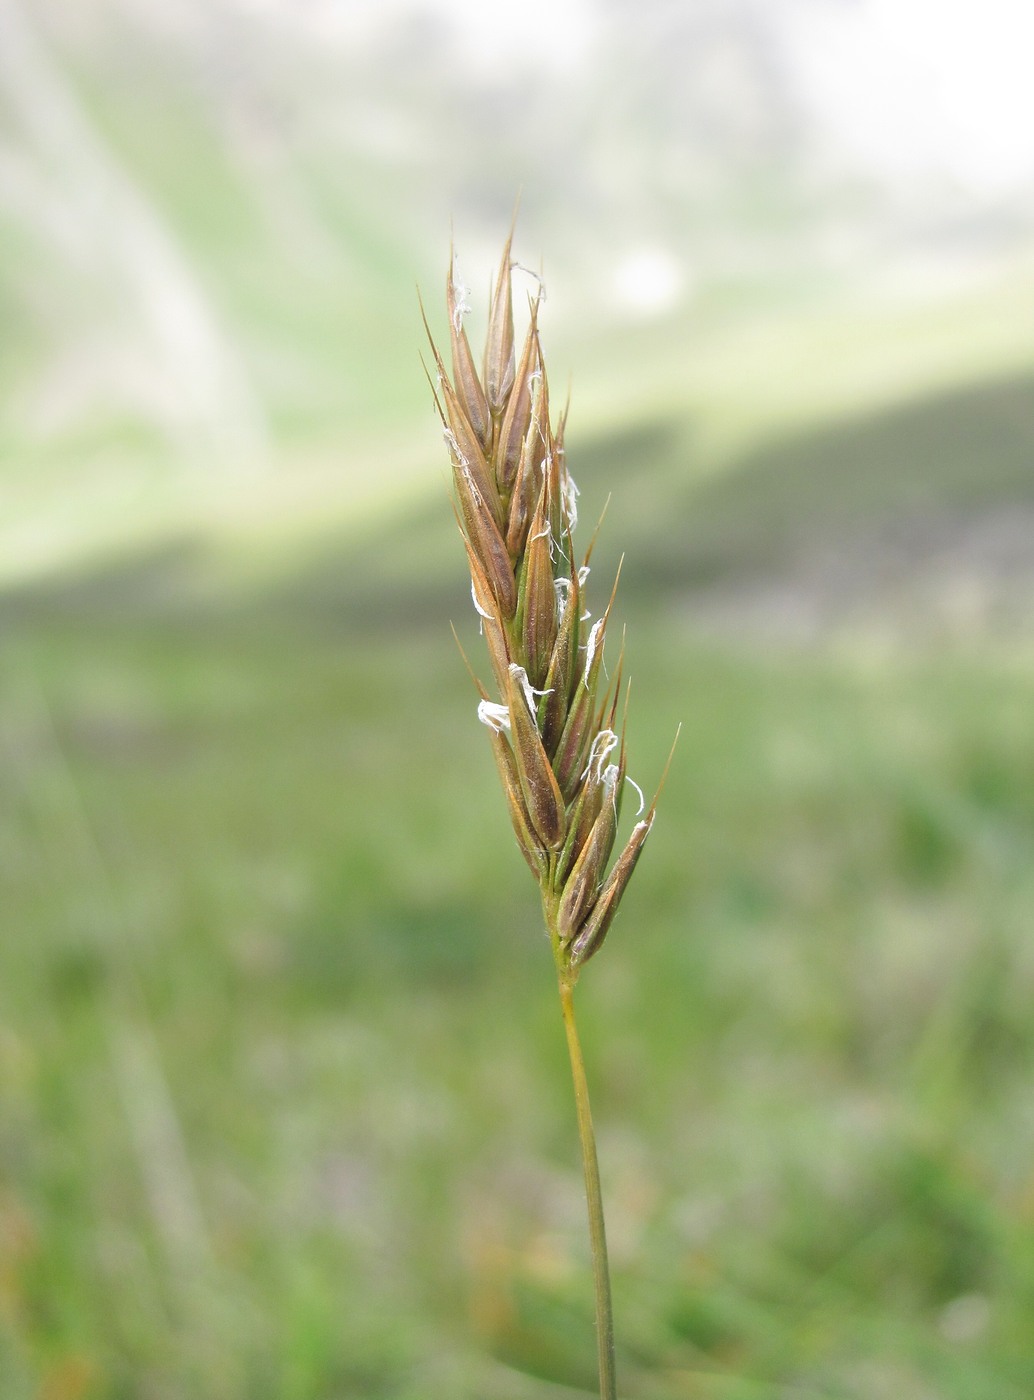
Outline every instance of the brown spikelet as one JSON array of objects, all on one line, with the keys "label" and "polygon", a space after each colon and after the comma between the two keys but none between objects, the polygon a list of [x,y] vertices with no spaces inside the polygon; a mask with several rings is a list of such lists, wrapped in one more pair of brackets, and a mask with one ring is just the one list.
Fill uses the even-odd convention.
[{"label": "brown spikelet", "polygon": [[563,942],[569,942],[594,903],[599,892],[615,838],[617,818],[614,796],[612,790],[604,795],[599,812],[582,844],[564,887],[557,911],[558,935]]},{"label": "brown spikelet", "polygon": [[487,401],[493,415],[499,417],[505,407],[515,377],[514,356],[514,331],[512,301],[511,231],[506,241],[496,281],[491,310],[484,362],[484,384]]},{"label": "brown spikelet", "polygon": [[584,773],[574,798],[568,805],[568,833],[557,863],[558,888],[562,887],[576,860],[601,809],[604,794],[601,783],[584,781]]},{"label": "brown spikelet", "polygon": [[545,509],[546,501],[544,484],[533,519],[524,558],[524,576],[522,580],[520,617],[523,634],[523,653],[528,674],[533,686],[541,688],[547,672],[557,633],[557,601],[551,555],[552,538]]},{"label": "brown spikelet", "polygon": [[543,845],[555,850],[562,844],[566,826],[565,811],[563,799],[539,734],[530,704],[523,691],[527,680],[525,669],[515,664],[511,666],[507,696],[513,745],[520,784],[532,823]]},{"label": "brown spikelet", "polygon": [[580,598],[576,572],[567,582],[567,598],[557,622],[557,632],[544,685],[546,696],[542,729],[544,743],[552,758],[555,754],[570,704],[578,650]]},{"label": "brown spikelet", "polygon": [[497,452],[499,481],[504,493],[510,490],[517,472],[522,448],[531,420],[533,408],[533,391],[536,381],[541,378],[540,361],[540,349],[537,330],[538,302],[533,302],[531,313],[531,320],[520,362],[517,368],[513,388],[501,422]]},{"label": "brown spikelet", "polygon": [[606,613],[589,629],[583,653],[579,653],[583,668],[574,681],[574,691],[563,730],[554,757],[554,770],[565,796],[570,800],[575,791],[580,772],[586,762],[594,738],[602,724],[602,716],[596,716],[596,696],[603,665],[606,628],[616,592],[617,578]]},{"label": "brown spikelet", "polygon": [[652,819],[636,823],[627,843],[597,896],[591,912],[582,926],[569,941],[569,958],[574,968],[580,968],[601,946],[616,912],[621,898],[634,870],[646,839],[652,827]]},{"label": "brown spikelet", "polygon": [[480,443],[449,380],[441,367],[439,373],[447,423],[446,437],[453,460],[454,468],[463,472],[490,513],[497,527],[501,529],[504,522],[503,507],[494,473],[490,468]]},{"label": "brown spikelet", "polygon": [[455,278],[455,258],[450,248],[450,269],[447,281],[447,306],[449,314],[451,350],[454,386],[470,426],[482,449],[489,450],[492,438],[492,425],[487,400],[478,375],[462,319],[464,307],[459,303]]},{"label": "brown spikelet", "polygon": [[521,790],[519,775],[513,750],[503,734],[498,729],[490,729],[490,736],[494,754],[508,804],[512,825],[520,848],[533,874],[542,879],[546,871],[546,854],[533,831],[531,818]]},{"label": "brown spikelet", "polygon": [[592,909],[570,943],[569,954],[572,965],[577,969],[581,967],[601,946],[616,912],[621,898],[635,868],[643,847],[655,820],[657,801],[665,783],[681,730],[681,724],[678,729],[656,792],[645,816],[636,823],[625,846],[599,891]]},{"label": "brown spikelet", "polygon": [[454,478],[458,505],[466,540],[475,554],[503,617],[508,619],[513,617],[517,604],[517,590],[511,561],[505,543],[476,485],[462,465],[454,462]]},{"label": "brown spikelet", "polygon": [[472,595],[481,620],[481,626],[495,677],[500,693],[505,693],[509,668],[511,659],[507,648],[506,631],[496,614],[491,608],[493,593],[476,554],[460,529],[467,550],[468,561],[472,577]]}]

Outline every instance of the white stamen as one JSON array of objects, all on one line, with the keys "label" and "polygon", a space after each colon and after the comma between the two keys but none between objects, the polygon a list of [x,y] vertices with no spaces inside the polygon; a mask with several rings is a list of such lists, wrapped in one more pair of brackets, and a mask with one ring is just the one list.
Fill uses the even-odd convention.
[{"label": "white stamen", "polygon": [[497,733],[510,728],[510,719],[509,710],[507,706],[483,699],[478,706],[478,717],[481,722]]},{"label": "white stamen", "polygon": [[556,594],[558,616],[562,617],[566,611],[572,587],[572,580],[562,576],[554,579],[554,586]]},{"label": "white stamen", "polygon": [[451,278],[451,287],[455,302],[453,317],[453,322],[456,333],[461,333],[463,318],[469,314],[471,309],[468,299],[470,289],[463,284],[458,275],[458,258],[454,256]]},{"label": "white stamen", "polygon": [[573,534],[577,526],[578,519],[577,498],[580,493],[570,473],[565,470],[562,477],[560,485],[569,533]]},{"label": "white stamen", "polygon": [[[588,564],[580,566],[578,573],[578,578],[579,586],[583,591],[591,570]],[[580,617],[581,622],[587,621],[591,616],[591,610],[587,609]]]},{"label": "white stamen", "polygon": [[511,266],[515,269],[519,270],[534,280],[537,284],[538,289],[536,300],[543,303],[546,299],[546,290],[544,281],[542,277],[529,268],[516,261],[512,261]]},{"label": "white stamen", "polygon": [[605,619],[601,618],[595,623],[590,631],[586,647],[586,659],[584,673],[584,684],[588,688],[589,676],[594,660],[596,652],[605,623]]},{"label": "white stamen", "polygon": [[482,618],[492,620],[494,615],[482,607],[478,599],[473,581],[471,587],[471,594],[476,611]]},{"label": "white stamen", "polygon": [[449,427],[443,427],[443,436],[457,465],[463,467],[468,467],[468,462],[460,448],[454,433]]},{"label": "white stamen", "polygon": [[[607,759],[620,742],[616,733],[609,729],[601,729],[594,738],[591,746],[587,764],[581,777],[585,778],[594,771],[597,783],[604,783],[606,777],[603,767]],[[617,770],[615,766],[615,782]]]},{"label": "white stamen", "polygon": [[473,502],[479,508],[484,508],[484,499],[474,479],[468,461],[461,457],[458,466],[468,487]]},{"label": "white stamen", "polygon": [[625,781],[629,783],[636,791],[639,797],[639,806],[636,816],[641,815],[645,807],[645,798],[641,787],[630,777],[626,773]]},{"label": "white stamen", "polygon": [[515,678],[522,688],[529,710],[534,718],[536,714],[535,697],[542,697],[552,693],[552,688],[545,690],[537,690],[531,684],[526,672],[525,668],[515,663],[511,663],[509,667],[510,674]]}]

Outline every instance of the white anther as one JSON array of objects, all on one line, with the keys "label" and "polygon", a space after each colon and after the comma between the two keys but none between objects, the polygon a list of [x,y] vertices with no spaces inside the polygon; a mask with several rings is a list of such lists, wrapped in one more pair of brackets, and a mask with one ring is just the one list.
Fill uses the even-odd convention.
[{"label": "white anther", "polygon": [[478,599],[473,581],[471,587],[471,594],[475,608],[481,618],[492,620],[494,615],[482,607]]},{"label": "white anther", "polygon": [[536,714],[535,697],[542,697],[552,693],[552,688],[545,690],[537,690],[531,684],[525,668],[515,663],[511,663],[509,667],[510,673],[521,687],[530,712],[534,718]]},{"label": "white anther", "polygon": [[457,465],[465,468],[469,465],[467,460],[460,448],[454,433],[449,427],[443,427],[443,436]]},{"label": "white anther", "polygon": [[571,475],[565,470],[562,476],[560,487],[569,531],[572,535],[577,526],[578,518],[577,499],[579,491]]},{"label": "white anther", "polygon": [[[579,586],[583,591],[591,570],[588,564],[580,566],[578,570],[578,578]],[[581,622],[587,621],[591,616],[591,610],[587,609],[580,617]]]},{"label": "white anther", "polygon": [[478,717],[481,722],[497,733],[510,728],[510,721],[509,708],[505,705],[483,699],[478,706]]},{"label": "white anther", "polygon": [[537,284],[538,289],[536,299],[539,302],[544,302],[546,298],[546,290],[543,278],[537,273],[516,261],[511,262],[512,268],[517,269],[533,279]]},{"label": "white anther", "polygon": [[642,790],[636,782],[626,774],[625,781],[629,783],[636,791],[639,797],[639,805],[636,816],[641,815],[645,807],[645,798]]},{"label": "white anther", "polygon": [[473,477],[469,464],[462,456],[457,464],[469,489],[472,500],[477,507],[483,508],[484,500],[478,486]]},{"label": "white anther", "polygon": [[588,687],[590,673],[606,620],[602,618],[595,623],[590,631],[586,647],[586,659],[584,673],[584,684]]},{"label": "white anther", "polygon": [[459,334],[462,329],[463,318],[470,313],[471,308],[467,299],[469,295],[469,290],[458,277],[458,258],[454,256],[451,278],[451,288],[455,303],[453,315],[453,322],[456,333]]},{"label": "white anther", "polygon": [[[620,742],[616,733],[609,729],[602,729],[595,736],[591,745],[587,764],[582,774],[583,779],[594,772],[597,783],[604,783],[606,779],[603,765]],[[617,771],[615,766],[615,782]]]}]

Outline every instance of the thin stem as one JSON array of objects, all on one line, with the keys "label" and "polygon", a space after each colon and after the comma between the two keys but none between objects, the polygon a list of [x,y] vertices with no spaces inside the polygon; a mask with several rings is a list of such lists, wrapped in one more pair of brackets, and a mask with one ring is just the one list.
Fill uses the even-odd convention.
[{"label": "thin stem", "polygon": [[586,1191],[593,1270],[601,1400],[617,1400],[615,1366],[613,1316],[603,1208],[597,1156],[585,1070],[575,1020],[572,983],[561,973],[559,980],[559,990],[572,1072]]}]

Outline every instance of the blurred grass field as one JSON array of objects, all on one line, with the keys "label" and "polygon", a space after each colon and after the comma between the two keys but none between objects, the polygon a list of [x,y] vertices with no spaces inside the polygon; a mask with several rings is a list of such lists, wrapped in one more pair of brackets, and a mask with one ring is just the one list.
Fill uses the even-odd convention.
[{"label": "blurred grass field", "polygon": [[[448,619],[471,631],[459,548],[443,493],[357,529],[332,531],[231,588],[203,543],[186,542],[8,589],[2,600],[3,940],[0,946],[0,1375],[10,1400],[155,1396],[529,1400],[592,1394],[594,1360],[583,1202],[555,990],[532,887],[516,854]],[[676,416],[586,438],[572,460],[586,503],[614,494],[595,565],[604,575],[624,548],[634,775],[649,789],[680,719],[684,733],[647,858],[581,998],[612,1244],[622,1394],[647,1400],[747,1400],[778,1396],[1019,1400],[1034,1389],[1034,1117],[1030,1114],[1034,793],[1034,651],[1024,630],[943,633],[889,612],[886,594],[854,590],[817,639],[713,623],[700,601],[769,585],[811,549],[838,555],[868,539],[873,559],[919,483],[892,466],[933,441],[917,509],[925,520],[1032,507],[1030,386],[1012,379],[779,437],[673,493],[693,424]],[[983,424],[975,444],[953,423]]]}]

